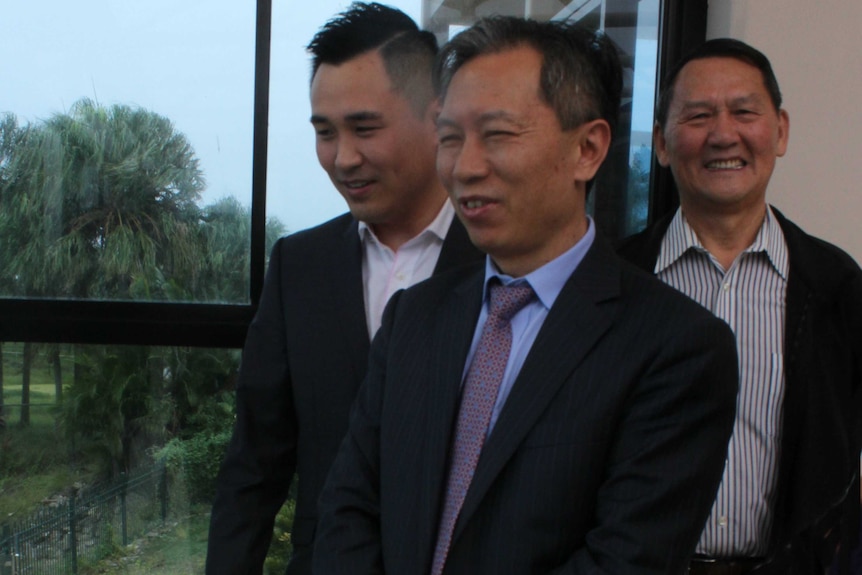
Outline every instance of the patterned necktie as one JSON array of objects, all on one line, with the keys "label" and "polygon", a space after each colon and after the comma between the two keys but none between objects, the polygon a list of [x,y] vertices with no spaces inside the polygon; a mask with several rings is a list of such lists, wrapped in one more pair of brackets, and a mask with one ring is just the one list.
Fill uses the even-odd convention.
[{"label": "patterned necktie", "polygon": [[443,510],[432,565],[432,575],[440,575],[446,560],[455,524],[477,464],[509,356],[512,341],[511,318],[534,298],[534,290],[528,285],[505,286],[491,282],[489,312],[477,347],[465,380],[455,433],[450,471],[448,477]]}]

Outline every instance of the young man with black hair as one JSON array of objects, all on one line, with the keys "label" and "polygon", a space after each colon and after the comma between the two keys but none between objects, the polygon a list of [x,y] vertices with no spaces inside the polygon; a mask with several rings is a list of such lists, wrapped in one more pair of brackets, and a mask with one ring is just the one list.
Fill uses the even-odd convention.
[{"label": "young man with black hair", "polygon": [[321,28],[308,47],[312,57],[311,104],[318,159],[351,212],[314,228],[283,237],[273,249],[260,306],[247,335],[237,387],[236,426],[219,477],[211,521],[206,572],[212,575],[259,574],[272,536],[274,518],[287,497],[292,479],[297,475],[297,501],[291,536],[294,550],[287,574],[308,575],[311,571],[312,546],[317,526],[317,497],[347,426],[349,408],[366,371],[369,342],[379,326],[384,305],[393,292],[427,278],[434,273],[479,259],[443,190],[435,171],[435,103],[431,75],[437,45],[433,34],[421,31],[409,17],[397,10],[375,3],[355,3]]}]

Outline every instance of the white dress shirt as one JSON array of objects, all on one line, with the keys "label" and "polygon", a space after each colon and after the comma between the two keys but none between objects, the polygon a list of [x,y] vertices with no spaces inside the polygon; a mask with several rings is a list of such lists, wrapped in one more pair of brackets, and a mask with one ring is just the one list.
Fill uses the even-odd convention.
[{"label": "white dress shirt", "polygon": [[455,214],[453,206],[447,198],[435,219],[421,232],[394,251],[379,241],[370,227],[364,222],[359,222],[359,232],[363,248],[362,268],[366,316],[369,335],[372,339],[381,324],[383,311],[387,302],[394,292],[408,287],[430,277],[433,272],[440,255],[443,243]]}]

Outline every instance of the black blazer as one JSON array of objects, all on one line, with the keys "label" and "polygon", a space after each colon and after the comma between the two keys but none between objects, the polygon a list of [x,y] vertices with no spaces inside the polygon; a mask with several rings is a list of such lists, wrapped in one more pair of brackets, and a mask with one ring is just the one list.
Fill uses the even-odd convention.
[{"label": "black blazer", "polygon": [[[557,573],[683,574],[718,487],[735,410],[737,374],[734,338],[726,325],[687,298],[618,259],[603,239],[598,238],[564,287],[544,323],[485,446],[455,529],[445,574],[482,575]],[[430,570],[464,365],[482,302],[483,272],[439,275],[393,297],[372,348],[368,375],[353,408],[350,425],[320,499],[321,520],[315,547],[315,574],[353,574],[424,575]]]},{"label": "black blazer", "polygon": [[[773,541],[770,545],[772,561],[756,573],[822,574],[832,559],[839,540],[843,538],[845,548],[853,544],[858,533],[860,444],[862,407],[862,271],[849,255],[832,245],[805,233],[773,207],[773,211],[782,229],[788,247],[790,271],[788,280],[784,355],[786,383],[781,460],[779,464],[778,493]],[[670,214],[643,232],[624,240],[619,249],[620,254],[649,272],[653,272],[662,240],[673,216]]]},{"label": "black blazer", "polygon": [[[236,394],[236,427],[220,472],[211,520],[207,559],[207,573],[212,575],[260,573],[272,535],[274,517],[286,498],[295,472],[298,478],[295,518],[291,535],[294,551],[288,574],[310,574],[311,548],[317,522],[316,503],[321,487],[346,429],[350,406],[366,372],[369,341],[364,304],[361,265],[362,251],[356,222],[348,213],[317,227],[282,238],[274,245],[259,308],[247,334]],[[435,272],[482,260],[482,254],[472,246],[463,225],[455,218],[444,242]]]}]

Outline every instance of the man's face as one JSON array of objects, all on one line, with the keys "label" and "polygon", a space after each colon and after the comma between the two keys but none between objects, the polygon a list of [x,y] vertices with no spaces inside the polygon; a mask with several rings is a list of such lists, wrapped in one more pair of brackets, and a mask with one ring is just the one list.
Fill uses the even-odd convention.
[{"label": "man's face", "polygon": [[563,132],[554,110],[540,98],[539,79],[542,58],[535,49],[523,46],[501,52],[478,56],[464,64],[454,75],[447,91],[438,120],[438,143],[437,170],[473,243],[491,256],[501,270],[515,276],[522,276],[555,258],[577,242],[586,230],[583,184],[578,187],[580,151],[578,144],[585,126]]},{"label": "man's face", "polygon": [[765,201],[766,189],[777,159],[785,153],[788,139],[789,121],[785,111],[776,111],[771,100],[760,71],[756,67],[732,58],[709,58],[692,61],[685,65],[677,78],[666,124],[663,130],[657,128],[654,135],[658,160],[664,166],[670,166],[676,181],[684,210],[708,213],[761,209]]},{"label": "man's face", "polygon": [[[322,64],[314,76],[311,87],[312,124],[316,132],[316,151],[320,163],[341,195],[345,198],[354,217],[370,224],[378,233],[393,226],[410,227],[416,218],[428,223],[427,211],[429,198],[440,187],[434,170],[436,141],[433,114],[429,109],[421,118],[402,95],[393,91],[382,58],[376,50],[358,56],[339,65]],[[439,209],[440,201],[437,197],[434,210]]]}]

